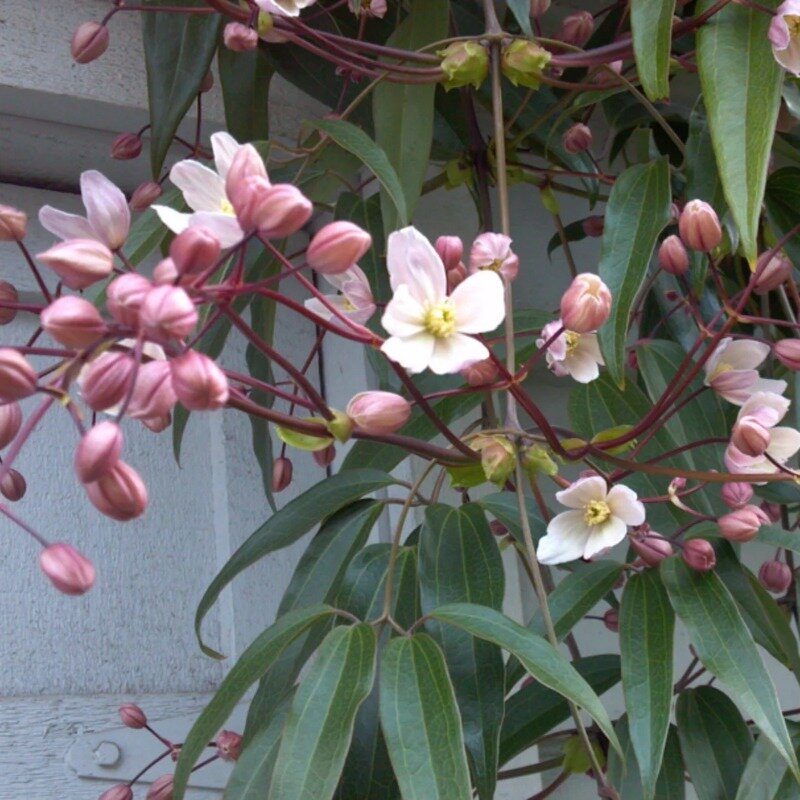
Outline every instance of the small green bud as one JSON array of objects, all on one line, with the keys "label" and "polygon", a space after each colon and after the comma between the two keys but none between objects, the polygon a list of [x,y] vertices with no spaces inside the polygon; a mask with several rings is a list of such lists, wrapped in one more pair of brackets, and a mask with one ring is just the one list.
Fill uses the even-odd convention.
[{"label": "small green bud", "polygon": [[274,26],[274,21],[272,16],[269,12],[261,11],[258,14],[256,28],[259,37],[264,37],[271,32]]},{"label": "small green bud", "polygon": [[525,39],[516,39],[502,50],[501,68],[504,75],[515,85],[521,85],[529,88],[536,89],[540,86],[542,72],[552,58],[552,54],[533,42]]},{"label": "small green bud", "polygon": [[551,187],[545,186],[540,191],[540,195],[543,205],[547,211],[554,215],[560,214],[560,208],[557,197]]},{"label": "small green bud", "polygon": [[472,447],[480,451],[481,455],[481,463],[486,479],[501,487],[506,483],[515,466],[515,453],[514,446],[507,438],[500,436],[482,436],[472,442]]},{"label": "small green bud", "polygon": [[354,427],[354,421],[345,413],[333,410],[334,419],[326,421],[326,427],[335,438],[340,442],[345,442],[351,437]]},{"label": "small green bud", "polygon": [[[298,432],[284,426],[276,425],[275,429],[278,436],[283,442],[290,446],[303,450],[314,452],[323,450],[333,443],[334,440],[332,436],[325,436],[319,437],[304,433]],[[327,424],[326,420],[320,417],[310,417],[305,421]]]},{"label": "small green bud", "polygon": [[442,58],[441,67],[445,74],[443,84],[446,90],[471,85],[478,89],[489,73],[489,57],[487,49],[482,45],[474,41],[452,43],[445,49],[437,52],[438,56]]},{"label": "small green bud", "polygon": [[521,463],[524,470],[530,477],[534,477],[540,474],[551,476],[558,474],[558,468],[551,455],[549,449],[541,445],[534,445],[524,449],[521,454]]}]

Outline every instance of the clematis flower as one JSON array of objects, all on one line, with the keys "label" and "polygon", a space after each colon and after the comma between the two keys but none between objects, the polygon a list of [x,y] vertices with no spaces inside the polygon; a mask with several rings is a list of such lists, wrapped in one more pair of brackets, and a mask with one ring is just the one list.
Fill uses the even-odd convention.
[{"label": "clematis flower", "polygon": [[645,508],[631,488],[618,484],[609,490],[604,478],[597,475],[577,480],[565,490],[556,493],[557,500],[571,510],[559,514],[550,521],[546,534],[538,543],[537,556],[543,564],[557,564],[572,561],[578,558],[590,558],[622,541],[626,537],[628,526],[642,525],[645,520]]},{"label": "clematis flower", "polygon": [[470,252],[469,269],[470,275],[484,269],[498,272],[506,281],[512,281],[517,276],[519,269],[519,258],[511,249],[512,241],[510,237],[500,234],[488,232],[480,235],[475,239]]},{"label": "clematis flower", "polygon": [[435,374],[449,374],[488,357],[490,352],[481,342],[469,335],[491,331],[501,323],[505,315],[503,282],[499,275],[490,271],[481,271],[469,276],[448,295],[445,269],[442,260],[428,240],[411,225],[390,235],[387,248],[387,265],[394,294],[383,315],[382,324],[390,336],[380,348],[388,357],[415,374],[429,367]]},{"label": "clematis flower", "polygon": [[778,7],[769,27],[768,37],[772,45],[773,54],[778,63],[796,76],[800,77],[800,2],[796,0],[787,0]]},{"label": "clematis flower", "polygon": [[[324,295],[325,299],[350,319],[357,323],[362,325],[368,321],[375,312],[376,307],[370,286],[367,277],[358,265],[352,265],[346,272],[330,275],[326,274],[322,277],[330,284],[337,289],[339,293],[331,295]],[[344,323],[340,320],[317,298],[312,298],[305,301],[305,307],[322,318],[331,321],[337,325],[344,326]]]},{"label": "clematis flower", "polygon": [[211,231],[219,240],[224,249],[240,242],[244,234],[237,220],[233,206],[226,193],[225,180],[235,155],[241,146],[228,133],[218,132],[211,136],[216,171],[195,160],[189,159],[178,162],[170,170],[170,179],[182,192],[185,201],[194,213],[183,213],[166,206],[156,205],[151,206],[164,224],[175,233],[180,233],[192,226],[203,226]]},{"label": "clematis flower", "polygon": [[317,0],[255,0],[256,5],[263,11],[269,13],[281,16],[298,17],[302,10],[312,5]]},{"label": "clematis flower", "polygon": [[785,381],[760,378],[757,369],[770,353],[770,345],[752,340],[735,340],[730,337],[723,338],[705,363],[705,385],[709,386],[719,395],[733,404],[742,405],[753,393],[760,392],[781,394],[788,388]]},{"label": "clematis flower", "polygon": [[737,474],[774,473],[779,471],[778,465],[783,465],[800,450],[800,432],[791,427],[779,426],[771,429],[769,445],[763,455],[750,456],[742,452],[733,444],[729,444],[724,456],[725,464],[729,472]]},{"label": "clematis flower", "polygon": [[48,205],[42,207],[39,213],[39,221],[44,228],[62,240],[81,239],[88,239],[100,242],[112,250],[120,248],[126,240],[130,229],[130,212],[125,196],[122,191],[99,171],[89,170],[82,173],[80,179],[81,197],[87,213],[85,217],[65,212]]},{"label": "clematis flower", "polygon": [[[581,334],[572,331],[564,330],[549,346],[546,353],[546,358],[549,368],[558,377],[569,376],[581,383],[588,383],[599,377],[599,365],[605,365],[595,333]],[[541,349],[563,326],[560,319],[545,325],[536,343]]]}]

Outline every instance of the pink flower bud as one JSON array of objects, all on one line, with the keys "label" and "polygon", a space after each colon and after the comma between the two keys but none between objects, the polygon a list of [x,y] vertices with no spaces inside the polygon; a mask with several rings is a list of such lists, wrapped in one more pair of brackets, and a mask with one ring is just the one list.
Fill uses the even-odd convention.
[{"label": "pink flower bud", "polygon": [[83,398],[89,407],[96,411],[102,411],[120,403],[127,394],[136,366],[136,362],[130,354],[118,352],[106,352],[89,364],[84,375],[81,379],[81,388]]},{"label": "pink flower bud", "polygon": [[114,258],[107,246],[93,239],[72,239],[60,243],[41,253],[37,257],[59,276],[65,285],[72,289],[78,290],[86,288],[110,275],[114,264]]},{"label": "pink flower bud", "polygon": [[22,499],[26,493],[27,485],[23,475],[16,470],[12,468],[0,480],[0,493],[7,499],[12,502],[16,502]]},{"label": "pink flower bud", "polygon": [[551,0],[530,0],[530,16],[535,19],[539,19],[550,8]]},{"label": "pink flower bud", "polygon": [[353,421],[357,428],[370,434],[379,435],[392,433],[403,427],[409,419],[411,414],[411,407],[408,401],[399,395],[390,392],[380,391],[369,391],[356,394],[347,405],[346,413]]},{"label": "pink flower bud", "polygon": [[58,542],[44,548],[39,557],[40,568],[58,590],[68,595],[81,595],[91,589],[95,581],[96,573],[94,566],[89,560],[69,544]]},{"label": "pink flower bud", "polygon": [[27,229],[27,215],[22,211],[10,206],[0,204],[0,242],[6,241],[21,241],[25,237]]},{"label": "pink flower bud", "polygon": [[173,774],[168,774],[160,777],[150,786],[146,796],[146,800],[172,800],[173,796]]},{"label": "pink flower bud", "polygon": [[603,614],[603,623],[608,630],[615,633],[619,631],[619,615],[617,609],[610,608]]},{"label": "pink flower bud", "polygon": [[25,357],[15,349],[9,348],[0,348],[0,402],[18,400],[34,394],[37,384],[37,375]]},{"label": "pink flower bud", "polygon": [[314,235],[307,249],[306,256],[309,266],[323,274],[330,275],[342,273],[351,267],[368,251],[372,244],[372,236],[357,225],[347,221],[336,221],[325,226]]},{"label": "pink flower bud", "polygon": [[457,268],[461,263],[463,256],[464,248],[462,240],[457,236],[439,236],[435,243],[435,249],[442,260],[444,266],[447,271]]},{"label": "pink flower bud", "polygon": [[260,234],[268,238],[275,239],[284,238],[297,232],[307,223],[313,213],[313,206],[310,200],[304,196],[302,192],[291,184],[278,184],[269,188],[261,206],[257,228]]},{"label": "pink flower bud", "polygon": [[577,154],[586,151],[591,147],[593,139],[591,129],[586,125],[582,123],[576,123],[566,130],[562,138],[562,144],[565,151],[571,154]]},{"label": "pink flower bud", "polygon": [[139,323],[139,310],[145,296],[153,286],[148,279],[137,273],[130,272],[122,275],[111,282],[106,291],[106,307],[113,318],[121,324],[133,328],[137,328]]},{"label": "pink flower bud", "polygon": [[16,288],[10,283],[0,280],[0,326],[6,325],[13,321],[17,315],[17,310],[13,308],[4,307],[3,303],[17,303],[19,298]]},{"label": "pink flower bud", "polygon": [[221,245],[219,240],[213,232],[203,226],[191,226],[176,236],[170,247],[170,255],[179,275],[196,275],[207,271],[215,266],[220,256],[221,250]]},{"label": "pink flower bud", "polygon": [[195,306],[188,294],[181,288],[168,285],[159,285],[150,290],[145,296],[139,311],[140,323],[148,338],[158,342],[167,342],[172,339],[180,339],[188,335],[197,324],[198,316]]},{"label": "pink flower bud", "polygon": [[74,296],[62,296],[54,301],[41,312],[40,317],[42,328],[57,341],[68,347],[81,348],[96,342],[106,331],[106,325],[96,307],[83,298]]},{"label": "pink flower bud", "polygon": [[756,269],[753,275],[755,294],[762,296],[782,286],[791,276],[793,272],[793,266],[790,260],[782,253],[777,253],[767,260],[767,253],[763,253],[758,259]]},{"label": "pink flower bud", "polygon": [[129,703],[119,707],[119,715],[123,725],[131,729],[144,729],[147,725],[147,718],[145,713],[137,704]]},{"label": "pink flower bud", "polygon": [[80,64],[90,63],[100,57],[107,49],[109,42],[109,31],[107,27],[91,20],[82,24],[76,29],[71,42],[71,54],[74,61]]},{"label": "pink flower bud", "polygon": [[164,417],[169,414],[178,400],[172,385],[171,370],[169,362],[162,360],[155,360],[141,365],[138,371],[134,388],[126,414],[134,419],[145,420]]},{"label": "pink flower bud", "polygon": [[22,413],[21,408],[17,402],[7,402],[0,405],[0,449],[4,449],[16,436],[22,424]]},{"label": "pink flower bud", "polygon": [[201,353],[190,350],[183,355],[171,361],[172,384],[177,397],[187,409],[201,411],[218,409],[224,406],[228,399],[229,393],[228,381],[223,372],[212,359]]},{"label": "pink flower bud", "polygon": [[292,480],[293,472],[293,466],[291,461],[285,457],[280,457],[274,460],[272,470],[272,491],[276,493],[283,491],[289,486]]},{"label": "pink flower bud", "polygon": [[726,539],[736,542],[748,542],[756,537],[761,526],[766,520],[762,512],[756,506],[748,505],[719,517],[717,521],[720,533]]},{"label": "pink flower bud", "polygon": [[162,285],[173,284],[180,281],[181,276],[172,258],[165,258],[160,261],[153,270],[153,280],[155,285]]},{"label": "pink flower bud", "polygon": [[782,517],[781,509],[781,505],[776,503],[772,503],[768,501],[763,501],[759,506],[760,510],[766,515],[768,521],[774,523],[780,522]]},{"label": "pink flower bud", "polygon": [[592,14],[587,11],[579,11],[565,17],[562,22],[561,27],[555,38],[566,43],[581,47],[588,41],[594,30],[594,20]]},{"label": "pink flower bud", "polygon": [[594,332],[603,325],[609,316],[612,302],[611,294],[608,288],[598,276],[591,273],[582,273],[577,276],[562,297],[560,307],[562,321],[566,329],[578,333],[585,333]]},{"label": "pink flower bud", "polygon": [[720,492],[723,501],[729,508],[736,509],[740,509],[747,505],[753,497],[753,489],[751,484],[742,482],[732,482],[724,484]]},{"label": "pink flower bud", "polygon": [[88,483],[93,482],[109,472],[118,461],[121,453],[123,442],[123,435],[119,425],[110,421],[103,421],[90,428],[82,437],[75,454],[74,463],[75,472],[82,483]]},{"label": "pink flower bud", "polygon": [[111,518],[122,522],[134,519],[142,515],[146,509],[148,500],[147,490],[141,478],[134,469],[122,461],[117,461],[110,471],[94,482],[85,485],[86,492],[91,503],[102,513]]},{"label": "pink flower bud", "polygon": [[509,532],[507,527],[503,523],[498,520],[492,520],[489,526],[491,531],[494,536],[501,537],[505,536]]},{"label": "pink flower bud", "polygon": [[137,133],[122,133],[115,138],[112,144],[111,151],[112,158],[119,160],[129,160],[136,159],[141,153],[143,146],[142,138]]},{"label": "pink flower bud", "polygon": [[683,243],[679,237],[675,235],[670,235],[664,239],[659,248],[658,253],[658,260],[661,267],[667,273],[678,276],[686,274],[689,268],[689,259],[688,254]]},{"label": "pink flower bud", "polygon": [[142,211],[150,207],[162,194],[161,186],[157,183],[152,181],[146,181],[138,186],[134,191],[129,202],[130,207],[135,211]]},{"label": "pink flower bud", "polygon": [[642,534],[631,536],[631,545],[637,554],[648,567],[657,567],[660,562],[673,554],[673,548],[670,542],[660,535],[650,531],[648,526],[647,530]]},{"label": "pink flower bud", "polygon": [[713,570],[716,565],[716,556],[712,545],[706,539],[693,539],[686,542],[683,546],[681,553],[684,562],[692,569],[699,571],[708,571]]},{"label": "pink flower bud", "polygon": [[793,577],[792,571],[788,565],[780,561],[774,560],[770,560],[764,562],[759,569],[758,574],[758,578],[763,587],[775,594],[782,594],[788,590],[791,585]]},{"label": "pink flower bud", "polygon": [[99,798],[99,800],[133,800],[134,796],[131,787],[126,784],[119,784],[105,791]]},{"label": "pink flower bud", "polygon": [[330,465],[334,460],[336,455],[335,446],[332,444],[327,447],[313,452],[313,456],[314,460],[319,466],[324,468]]},{"label": "pink flower bud", "polygon": [[240,53],[250,51],[256,49],[258,45],[258,34],[256,30],[241,23],[234,22],[226,24],[223,33],[223,38],[225,46],[232,51]]},{"label": "pink flower bud", "polygon": [[582,222],[582,229],[586,236],[593,238],[597,238],[602,236],[604,231],[604,217],[600,215],[595,215],[585,218]]},{"label": "pink flower bud", "polygon": [[[237,212],[241,224],[242,216],[246,210],[244,206],[257,204],[258,199],[271,185],[269,181],[265,165],[261,156],[252,144],[246,144],[239,147],[234,156],[227,174],[225,188],[227,196]],[[257,226],[254,220],[247,219],[247,230],[253,229]],[[246,181],[250,178],[259,179],[251,184]]]},{"label": "pink flower bud", "polygon": [[489,384],[494,382],[498,375],[498,368],[492,359],[489,358],[476,362],[460,370],[460,374],[464,377],[470,386],[480,386]]},{"label": "pink flower bud", "polygon": [[774,353],[777,359],[786,367],[791,370],[796,371],[800,371],[800,340],[786,338],[775,343],[774,348]]},{"label": "pink flower bud", "polygon": [[237,761],[241,752],[242,736],[232,731],[223,730],[216,737],[217,752],[221,759],[225,761]]},{"label": "pink flower bud", "polygon": [[678,224],[680,236],[686,246],[692,249],[705,252],[710,252],[722,242],[722,231],[718,217],[713,208],[706,202],[696,199],[688,202],[681,213]]},{"label": "pink flower bud", "polygon": [[461,283],[467,278],[467,268],[463,263],[459,263],[456,267],[447,270],[446,276],[447,280],[447,290],[449,294]]},{"label": "pink flower bud", "polygon": [[731,441],[736,448],[745,454],[751,456],[760,456],[768,449],[771,440],[770,431],[766,428],[752,416],[746,416],[736,422],[732,432]]}]

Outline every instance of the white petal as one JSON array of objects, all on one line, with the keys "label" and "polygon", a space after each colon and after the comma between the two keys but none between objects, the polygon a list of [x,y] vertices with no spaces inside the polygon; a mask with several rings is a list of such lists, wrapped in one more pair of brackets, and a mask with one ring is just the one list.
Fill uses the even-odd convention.
[{"label": "white petal", "polygon": [[188,227],[189,227],[191,215],[180,212],[168,206],[155,205],[151,206],[165,226],[175,233],[180,233]]},{"label": "white petal", "polygon": [[[328,320],[334,317],[332,313],[318,298],[314,297],[304,301],[305,308],[323,319]],[[330,304],[335,306],[343,311],[343,298],[339,295],[324,295],[325,300]]]},{"label": "white petal", "polygon": [[774,56],[780,65],[796,76],[800,76],[800,41],[795,37],[790,37],[788,47],[781,49],[773,48],[773,52]]},{"label": "white petal", "polygon": [[210,137],[215,164],[217,172],[224,182],[233,159],[240,145],[229,133],[223,131],[215,133]]},{"label": "white petal", "polygon": [[759,379],[757,370],[730,370],[719,374],[710,380],[709,384],[716,393],[727,401],[740,406],[748,399]]},{"label": "white petal", "polygon": [[405,338],[399,337],[391,337],[384,342],[381,349],[390,359],[398,363],[406,369],[413,373],[422,372],[429,365],[435,342],[435,338],[426,332]]},{"label": "white petal", "polygon": [[585,384],[591,382],[599,377],[599,366],[596,360],[589,355],[575,351],[561,363],[575,381]]},{"label": "white petal", "polygon": [[502,278],[496,273],[488,271],[480,271],[468,277],[457,286],[451,295],[451,299],[454,305],[457,329],[464,333],[482,333],[494,330],[505,318],[504,287]]},{"label": "white petal", "polygon": [[641,525],[645,520],[645,507],[638,499],[637,494],[628,487],[618,484],[611,488],[607,497],[608,504],[613,516],[618,518],[628,525]]},{"label": "white petal", "polygon": [[539,540],[537,548],[537,556],[539,561],[544,564],[557,564],[572,561],[582,557],[591,531],[583,520],[583,512],[577,511],[569,511],[558,515],[551,520],[548,526],[546,535]]},{"label": "white petal", "polygon": [[431,370],[439,375],[456,373],[465,367],[489,357],[489,351],[481,342],[469,336],[457,333],[448,337],[435,339],[435,346],[429,364]]},{"label": "white petal", "polygon": [[244,238],[244,234],[235,216],[217,212],[198,211],[190,216],[189,225],[207,227],[219,240],[223,248],[228,248],[238,243]]},{"label": "white petal", "polygon": [[729,365],[732,369],[743,370],[755,369],[769,356],[770,348],[766,343],[750,340],[741,339],[732,341],[725,349],[719,362]]},{"label": "white petal", "polygon": [[755,414],[764,427],[774,427],[786,414],[790,405],[790,400],[778,394],[767,392],[754,392],[743,405],[738,415],[737,420],[749,415]]},{"label": "white petal", "polygon": [[124,194],[119,188],[101,173],[95,170],[89,170],[81,174],[80,182],[82,199],[87,211],[87,219],[102,241],[112,250],[118,249],[126,241],[130,227],[130,210]]},{"label": "white petal", "polygon": [[771,430],[770,444],[767,451],[770,456],[781,463],[783,463],[793,456],[800,448],[800,432],[790,427],[781,426]]},{"label": "white petal", "polygon": [[613,547],[625,538],[627,531],[627,526],[622,520],[613,516],[601,525],[592,526],[591,532],[584,548],[583,557],[589,559],[604,550]]},{"label": "white petal", "polygon": [[223,206],[223,202],[226,198],[224,181],[217,173],[196,161],[190,160],[184,160],[175,164],[170,171],[170,178],[173,184],[182,191],[186,202],[194,211],[205,211],[220,212]]},{"label": "white petal", "polygon": [[750,392],[756,392],[782,395],[786,390],[788,386],[787,381],[772,379],[758,378],[750,388]]},{"label": "white petal", "polygon": [[39,214],[40,224],[51,233],[63,240],[79,238],[98,240],[98,236],[86,218],[59,210],[51,206],[47,205],[40,209]]},{"label": "white petal", "polygon": [[393,297],[387,305],[381,321],[384,328],[390,335],[404,337],[416,335],[425,331],[425,309],[410,292],[406,285],[401,285],[396,291]]},{"label": "white petal", "polygon": [[411,293],[422,303],[436,304],[446,296],[446,275],[443,263],[430,242],[414,226],[410,226],[389,235],[387,247],[387,265],[392,289],[396,291],[401,284],[407,284]]},{"label": "white petal", "polygon": [[601,365],[605,364],[600,348],[598,338],[596,334],[581,334],[575,351],[576,353],[585,354],[591,357],[597,364]]},{"label": "white petal", "polygon": [[607,487],[605,479],[600,476],[591,476],[576,480],[570,487],[555,493],[556,499],[564,506],[575,509],[584,509],[591,500],[604,501],[607,493]]}]

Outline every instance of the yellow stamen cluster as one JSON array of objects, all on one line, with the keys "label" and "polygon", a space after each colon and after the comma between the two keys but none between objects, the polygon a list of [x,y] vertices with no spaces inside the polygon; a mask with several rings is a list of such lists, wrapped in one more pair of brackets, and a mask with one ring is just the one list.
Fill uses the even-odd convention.
[{"label": "yellow stamen cluster", "polygon": [[607,521],[611,515],[611,511],[608,505],[605,501],[591,500],[585,508],[584,519],[587,525],[592,526],[599,525]]},{"label": "yellow stamen cluster", "polygon": [[791,39],[800,37],[800,16],[794,15],[785,15],[784,19],[787,25]]},{"label": "yellow stamen cluster", "polygon": [[427,331],[437,338],[446,338],[455,332],[456,326],[455,311],[449,299],[445,299],[432,306],[427,310],[424,323]]},{"label": "yellow stamen cluster", "polygon": [[579,343],[580,339],[580,334],[573,331],[566,330],[564,334],[566,341],[567,348],[566,346],[567,355],[571,355],[576,349]]},{"label": "yellow stamen cluster", "polygon": [[223,197],[220,202],[220,209],[221,213],[233,216],[235,212],[234,208],[230,201],[225,197]]}]

